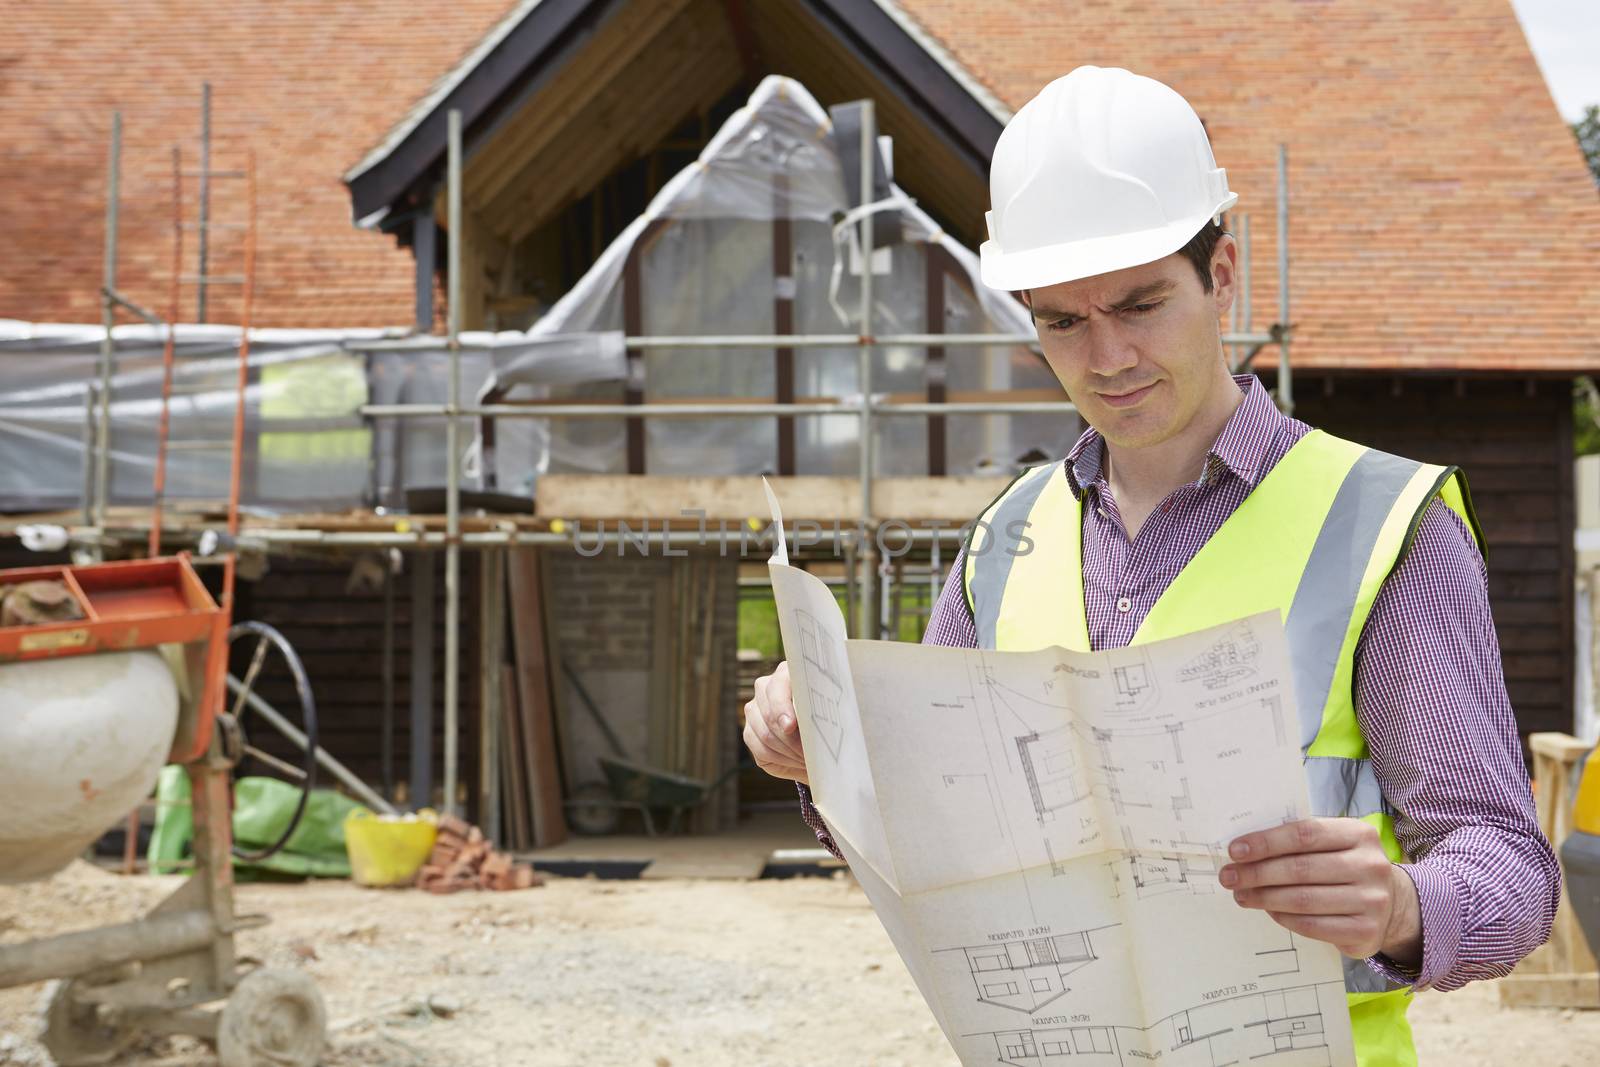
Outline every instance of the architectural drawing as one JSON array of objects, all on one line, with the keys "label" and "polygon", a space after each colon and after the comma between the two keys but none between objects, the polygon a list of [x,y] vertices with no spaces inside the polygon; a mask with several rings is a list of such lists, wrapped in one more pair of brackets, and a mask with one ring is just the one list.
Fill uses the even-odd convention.
[{"label": "architectural drawing", "polygon": [[1156,675],[1148,658],[1140,647],[1114,650],[1111,671],[1115,695],[1114,700],[1116,710],[1125,711],[1140,709],[1152,703],[1159,693]]},{"label": "architectural drawing", "polygon": [[1130,851],[1126,856],[1110,862],[1118,896],[1130,890],[1137,899],[1147,899],[1173,893],[1187,893],[1197,895],[1210,895],[1219,891],[1218,874],[1223,861],[1217,852],[1157,854]]},{"label": "architectural drawing", "polygon": [[1217,1067],[1221,1065],[1257,1063],[1267,1067],[1330,1067],[1336,1061],[1328,1040],[1326,1013],[1343,1010],[1342,989],[1331,983],[1222,998],[1172,1014],[1147,1027],[1112,1025],[1081,1025],[1005,1030],[963,1036],[980,1040],[988,1059],[963,1059],[970,1063],[990,1063],[1026,1067],[1058,1064],[1062,1067],[1134,1067],[1154,1061],[1178,1067]]},{"label": "architectural drawing", "polygon": [[1275,614],[1128,649],[1083,654],[1055,647],[1016,653],[845,639],[837,601],[820,579],[779,562],[770,565],[815,805],[963,1065],[1166,1067],[1355,1067],[1339,953],[1329,944],[1289,939],[1263,912],[1239,908],[1216,881],[1227,841],[1309,813],[1285,638]]},{"label": "architectural drawing", "polygon": [[1077,813],[1078,806],[1093,794],[1088,769],[1082,765],[1078,740],[1070,728],[1062,727],[1042,735],[1036,732],[1014,738],[1023,775],[1027,783],[1034,810],[1054,874],[1061,875],[1067,872],[1057,857],[1066,855],[1065,845],[1054,840],[1059,833],[1074,837],[1082,830],[1082,816]]},{"label": "architectural drawing", "polygon": [[1264,978],[1274,978],[1300,973],[1299,951],[1294,935],[1285,931],[1286,941],[1283,946],[1256,950],[1256,956],[1260,962],[1259,977]]},{"label": "architectural drawing", "polygon": [[811,719],[835,760],[839,758],[842,728],[838,712],[838,704],[847,682],[848,665],[842,640],[830,632],[817,617],[806,611],[798,611],[796,615],[801,636],[800,656],[806,667],[804,676],[811,700]]},{"label": "architectural drawing", "polygon": [[1036,1012],[1072,991],[1066,982],[1068,976],[1098,959],[1093,942],[1094,929],[1060,935],[1010,940],[936,951],[962,953],[970,970],[977,1001],[1027,1014]]},{"label": "architectural drawing", "polygon": [[1249,621],[1241,621],[1230,626],[1202,653],[1193,657],[1179,667],[1179,677],[1185,681],[1199,680],[1207,689],[1217,689],[1256,675],[1256,661],[1260,652],[1260,644]]},{"label": "architectural drawing", "polygon": [[1092,735],[1098,750],[1109,798],[1118,814],[1125,814],[1129,808],[1154,808],[1160,805],[1180,820],[1184,811],[1192,807],[1188,781],[1177,768],[1183,763],[1182,724],[1168,724],[1147,729],[1093,729]]}]

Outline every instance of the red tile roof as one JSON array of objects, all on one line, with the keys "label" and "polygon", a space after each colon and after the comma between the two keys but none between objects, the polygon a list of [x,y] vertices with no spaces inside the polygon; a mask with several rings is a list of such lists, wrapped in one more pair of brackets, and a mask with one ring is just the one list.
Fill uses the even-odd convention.
[{"label": "red tile roof", "polygon": [[1537,68],[1508,0],[1265,0],[1227,6],[1208,0],[1018,0],[984,5],[962,0],[902,0],[922,25],[1013,109],[1054,77],[1081,63],[1123,66],[1163,80],[1185,95],[1206,122],[1218,156],[1251,219],[1257,325],[1276,319],[1275,176],[1277,141],[1289,144],[1291,321],[1298,326],[1291,358],[1300,366],[1539,370],[1600,369],[1600,196]]},{"label": "red tile roof", "polygon": [[[157,0],[85,0],[14,6],[0,35],[0,250],[0,317],[45,321],[99,322],[106,157],[112,109],[124,112],[120,290],[161,314],[167,309],[171,251],[171,144],[181,140],[190,170],[197,166],[202,81],[213,85],[213,166],[238,167],[247,147],[258,157],[260,230],[255,321],[260,325],[322,327],[409,324],[413,305],[412,257],[389,236],[355,229],[342,175],[503,16],[510,0],[458,0],[424,6],[402,0],[349,0],[263,4],[253,0],[174,3]],[[212,218],[236,222],[243,211],[237,181],[214,185]],[[239,268],[237,234],[215,232],[211,271],[230,274]],[[233,286],[213,289],[213,321],[238,321]],[[185,321],[195,316],[193,287],[185,292]],[[191,240],[185,270],[196,269]]]},{"label": "red tile roof", "polygon": [[[1259,0],[1247,21],[1219,19],[1214,0],[1010,0],[902,0],[902,6],[976,78],[1014,109],[1049,79],[1082,62],[1123,65],[1169,82],[1197,106],[1253,222],[1258,326],[1276,318],[1273,176],[1277,141],[1290,145],[1293,356],[1299,366],[1551,371],[1600,369],[1600,199],[1554,106],[1507,0]],[[355,230],[342,177],[514,6],[509,0],[457,0],[417,16],[418,4],[386,0],[260,5],[244,0],[182,5],[142,0],[25,6],[11,16],[0,61],[0,246],[16,252],[0,257],[0,317],[96,322],[102,241],[105,149],[111,109],[123,108],[125,128],[121,288],[136,300],[164,310],[170,245],[170,144],[196,145],[200,82],[214,83],[215,165],[234,166],[248,145],[260,158],[261,243],[257,322],[263,325],[333,326],[406,324],[411,318],[411,256],[386,235]],[[213,271],[232,271],[232,235],[213,236]],[[218,188],[212,214],[223,222],[237,215],[237,190]],[[231,295],[217,290],[212,318],[232,319]]]}]

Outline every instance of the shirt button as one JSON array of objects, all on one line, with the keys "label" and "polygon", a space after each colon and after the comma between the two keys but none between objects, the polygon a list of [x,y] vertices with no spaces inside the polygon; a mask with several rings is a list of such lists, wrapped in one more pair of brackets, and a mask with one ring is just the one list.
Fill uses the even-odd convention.
[{"label": "shirt button", "polygon": [[1131,599],[1126,596],[1122,596],[1116,602],[1116,610],[1121,613],[1126,613],[1131,610]]}]

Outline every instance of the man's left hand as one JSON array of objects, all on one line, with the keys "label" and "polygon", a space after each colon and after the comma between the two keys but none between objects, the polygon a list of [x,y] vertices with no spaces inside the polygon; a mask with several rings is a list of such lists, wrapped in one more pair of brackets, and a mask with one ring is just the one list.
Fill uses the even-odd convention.
[{"label": "man's left hand", "polygon": [[1219,880],[1241,906],[1265,910],[1277,924],[1297,934],[1332,944],[1344,955],[1359,960],[1381,953],[1402,966],[1419,968],[1422,954],[1420,911],[1415,887],[1405,871],[1391,863],[1381,846],[1378,831],[1366,822],[1351,818],[1313,818],[1242,836],[1229,845],[1230,862],[1219,873]]}]

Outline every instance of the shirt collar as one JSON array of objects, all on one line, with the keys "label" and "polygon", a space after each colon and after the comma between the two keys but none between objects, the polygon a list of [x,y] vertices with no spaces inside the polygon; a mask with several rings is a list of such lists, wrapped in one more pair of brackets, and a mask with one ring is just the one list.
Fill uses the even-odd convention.
[{"label": "shirt collar", "polygon": [[[1244,395],[1241,403],[1229,418],[1209,452],[1207,466],[1202,479],[1213,477],[1224,467],[1253,489],[1261,477],[1270,446],[1288,418],[1278,411],[1271,397],[1253,374],[1234,375],[1234,381]],[[1075,495],[1080,497],[1088,486],[1104,486],[1104,441],[1099,432],[1090,427],[1081,435],[1065,459],[1068,482]]]}]

